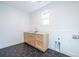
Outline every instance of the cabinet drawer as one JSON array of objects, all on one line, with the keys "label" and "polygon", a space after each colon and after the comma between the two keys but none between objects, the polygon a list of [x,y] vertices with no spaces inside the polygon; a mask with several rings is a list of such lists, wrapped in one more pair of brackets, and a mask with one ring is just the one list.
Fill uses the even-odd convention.
[{"label": "cabinet drawer", "polygon": [[40,34],[36,35],[36,40],[43,41],[43,35],[38,35]]},{"label": "cabinet drawer", "polygon": [[24,33],[24,36],[34,36],[34,34],[30,33]]}]

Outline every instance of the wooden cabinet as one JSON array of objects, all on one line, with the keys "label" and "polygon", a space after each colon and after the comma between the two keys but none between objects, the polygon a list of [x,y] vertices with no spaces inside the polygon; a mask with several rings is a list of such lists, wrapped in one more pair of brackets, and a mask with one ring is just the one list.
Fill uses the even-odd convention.
[{"label": "wooden cabinet", "polygon": [[33,33],[24,32],[24,42],[29,44],[34,47],[44,52],[48,49],[48,34],[44,33],[37,34]]}]

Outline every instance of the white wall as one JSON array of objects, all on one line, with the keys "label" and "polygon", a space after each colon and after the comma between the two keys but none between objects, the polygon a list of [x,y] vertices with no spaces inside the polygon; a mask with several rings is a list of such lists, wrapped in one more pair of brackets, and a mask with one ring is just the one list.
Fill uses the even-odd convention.
[{"label": "white wall", "polygon": [[[72,35],[77,34],[79,35],[79,2],[52,2],[52,3],[44,7],[39,10],[36,11],[32,13],[31,17],[32,23],[32,30],[34,30],[34,28],[38,28],[39,31],[44,31],[49,33],[49,48],[51,49],[59,51],[55,48],[55,42],[58,38],[59,37],[60,38],[61,46],[61,51],[59,52],[61,52],[68,55],[73,56],[79,56],[79,49],[78,44],[79,46],[79,40],[72,39]],[[50,24],[46,26],[42,25],[41,26],[41,21],[42,19],[40,17],[40,13],[44,11],[44,10],[48,10],[49,9],[51,14],[50,19]]]},{"label": "white wall", "polygon": [[13,8],[5,4],[0,4],[0,49],[3,48],[13,45],[24,42],[23,39],[23,32],[31,30],[30,29],[30,25],[29,14],[23,12],[15,8]]}]

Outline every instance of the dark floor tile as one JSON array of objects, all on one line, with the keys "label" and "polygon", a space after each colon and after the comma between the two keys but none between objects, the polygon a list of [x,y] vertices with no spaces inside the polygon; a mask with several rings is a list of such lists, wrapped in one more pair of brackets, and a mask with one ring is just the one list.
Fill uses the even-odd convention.
[{"label": "dark floor tile", "polygon": [[49,49],[45,52],[43,52],[27,44],[23,43],[19,44],[9,47],[2,49],[0,49],[0,57],[68,57],[68,56],[53,50]]}]

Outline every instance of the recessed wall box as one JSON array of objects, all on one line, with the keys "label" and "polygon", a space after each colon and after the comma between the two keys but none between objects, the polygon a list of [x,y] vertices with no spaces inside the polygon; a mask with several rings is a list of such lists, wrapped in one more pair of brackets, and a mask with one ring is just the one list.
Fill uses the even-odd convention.
[{"label": "recessed wall box", "polygon": [[79,39],[79,35],[72,35],[72,39]]}]

